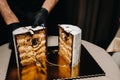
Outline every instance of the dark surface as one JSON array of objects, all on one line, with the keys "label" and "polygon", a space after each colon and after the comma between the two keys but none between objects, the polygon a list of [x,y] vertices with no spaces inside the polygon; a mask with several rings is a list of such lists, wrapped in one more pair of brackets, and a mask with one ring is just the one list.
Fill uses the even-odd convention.
[{"label": "dark surface", "polygon": [[[80,74],[79,78],[85,78],[92,77],[105,76],[105,72],[102,70],[98,64],[93,58],[83,45],[81,45],[81,56],[80,61],[81,59],[80,64]],[[52,47],[48,49],[49,51],[49,52],[55,49],[58,49],[58,47]]]},{"label": "dark surface", "polygon": [[[80,74],[79,78],[87,78],[92,77],[105,76],[105,73],[100,67],[97,63],[92,57],[89,53],[82,44],[81,51],[81,55],[80,70]],[[17,69],[15,55],[12,53],[10,61],[8,70],[6,78],[6,80],[18,80],[17,77],[18,77],[17,74]],[[47,51],[55,50],[53,49],[58,49],[58,47],[51,47],[47,49],[49,50]]]},{"label": "dark surface", "polygon": [[102,70],[98,64],[89,53],[82,44],[81,53],[81,57],[80,70],[80,76],[81,78],[88,77],[92,77],[101,76],[105,76],[105,74],[103,70]]}]

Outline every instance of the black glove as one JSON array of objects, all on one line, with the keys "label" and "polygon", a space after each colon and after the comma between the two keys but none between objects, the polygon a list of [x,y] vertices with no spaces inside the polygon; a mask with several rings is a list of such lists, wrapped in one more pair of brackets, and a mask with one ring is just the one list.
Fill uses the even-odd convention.
[{"label": "black glove", "polygon": [[39,25],[44,24],[45,25],[48,14],[48,12],[45,8],[41,8],[41,10],[37,12],[37,13],[33,19],[33,23],[32,27],[35,28],[37,26],[41,26]]},{"label": "black glove", "polygon": [[9,40],[9,48],[12,49],[14,48],[13,37],[13,36],[12,32],[16,29],[20,27],[20,24],[18,23],[13,23],[9,25],[8,24],[9,32],[9,36],[8,34]]}]

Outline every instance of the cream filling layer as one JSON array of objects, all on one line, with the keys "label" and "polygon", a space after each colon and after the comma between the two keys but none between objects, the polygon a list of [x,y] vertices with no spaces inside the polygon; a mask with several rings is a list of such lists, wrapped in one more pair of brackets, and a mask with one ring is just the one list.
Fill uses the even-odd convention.
[{"label": "cream filling layer", "polygon": [[45,46],[46,41],[44,39],[38,46],[34,48],[31,46],[22,46],[18,47],[18,50],[20,54],[24,53],[28,53],[32,51],[36,51],[42,47],[44,44]]},{"label": "cream filling layer", "polygon": [[65,43],[60,37],[60,41],[59,45],[62,45],[60,44],[64,45],[65,48],[69,50],[73,49],[71,48],[71,44],[69,44]]},{"label": "cream filling layer", "polygon": [[41,55],[43,52],[45,54],[46,51],[46,47],[44,46],[42,47],[40,48],[42,49],[38,49],[40,50],[36,52],[32,51],[28,53],[24,53],[20,54],[20,59],[23,60],[27,59],[34,56]]}]

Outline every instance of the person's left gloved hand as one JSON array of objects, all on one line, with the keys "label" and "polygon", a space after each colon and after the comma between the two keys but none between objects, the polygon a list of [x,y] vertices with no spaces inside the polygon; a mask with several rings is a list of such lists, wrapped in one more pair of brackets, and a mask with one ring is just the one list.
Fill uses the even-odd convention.
[{"label": "person's left gloved hand", "polygon": [[48,15],[48,11],[44,8],[41,8],[41,10],[37,12],[37,13],[33,19],[34,20],[33,23],[32,27],[35,28],[36,26],[40,26],[42,24],[46,25],[44,24],[46,24],[46,20]]},{"label": "person's left gloved hand", "polygon": [[9,36],[8,34],[9,39],[8,37],[9,41],[9,48],[12,49],[14,47],[13,44],[14,46],[13,41],[13,33],[12,32],[16,29],[20,27],[20,24],[18,23],[13,23],[8,25],[9,31]]}]

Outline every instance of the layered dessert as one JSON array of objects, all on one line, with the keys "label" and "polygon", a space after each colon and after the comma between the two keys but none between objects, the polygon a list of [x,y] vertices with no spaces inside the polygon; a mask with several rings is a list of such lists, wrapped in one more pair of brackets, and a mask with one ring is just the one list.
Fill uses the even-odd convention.
[{"label": "layered dessert", "polygon": [[[44,75],[43,78],[43,80],[45,79],[47,73],[46,70],[46,61],[45,63],[46,57],[46,49],[47,51],[46,46],[46,28],[44,27],[30,28],[32,27],[24,27],[20,28],[14,31],[13,34],[15,46],[16,54],[18,65],[20,75],[20,79],[22,80],[26,80],[26,78],[30,78],[30,77],[32,78],[28,80],[38,80],[39,78],[39,76],[35,75],[35,74],[39,73],[39,75]],[[32,73],[34,72],[34,76]],[[42,80],[42,78],[40,79]]]},{"label": "layered dessert", "polygon": [[[66,74],[69,73],[69,74],[65,76],[67,76],[74,77],[78,75],[79,70],[80,69],[75,67],[79,67],[80,58],[80,54],[81,40],[81,29],[76,26],[63,24],[61,25],[59,25],[59,41],[58,45],[59,43],[59,48],[58,52],[61,57],[62,55],[62,58],[64,58],[59,60],[59,64],[65,64],[70,65],[69,68],[67,68],[68,73],[67,71]],[[62,70],[64,73],[64,69],[60,68],[62,69],[59,68],[59,72],[60,70],[62,74]]]}]

